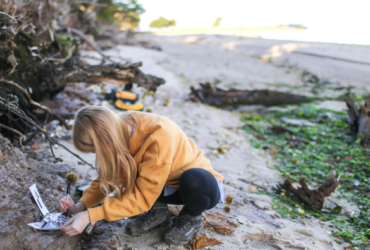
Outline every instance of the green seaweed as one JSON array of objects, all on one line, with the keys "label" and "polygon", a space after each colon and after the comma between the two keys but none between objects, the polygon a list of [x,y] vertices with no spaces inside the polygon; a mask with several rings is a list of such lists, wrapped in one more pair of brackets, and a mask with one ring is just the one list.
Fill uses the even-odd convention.
[{"label": "green seaweed", "polygon": [[[347,115],[345,111],[340,112],[316,107],[313,103],[297,105],[292,109],[270,111],[266,110],[259,113],[243,115],[241,120],[245,122],[244,131],[255,136],[250,140],[253,147],[271,151],[276,163],[274,167],[282,173],[282,179],[287,177],[298,182],[303,176],[311,186],[317,187],[325,181],[331,169],[335,170],[337,174],[341,173],[340,187],[337,191],[341,195],[337,198],[349,201],[357,205],[361,212],[360,214],[352,213],[344,208],[338,207],[334,212],[323,209],[323,211],[315,211],[305,206],[289,193],[278,189],[276,193],[269,193],[274,199],[273,208],[286,218],[297,218],[309,214],[325,221],[330,221],[334,223],[335,229],[333,235],[339,243],[346,241],[361,249],[370,249],[370,231],[369,227],[370,215],[370,148],[360,146],[358,137],[350,132],[346,122]],[[283,122],[281,118],[302,119],[318,124],[316,126],[294,126]],[[290,132],[277,134],[271,130],[272,126],[281,126]],[[360,102],[369,94],[364,95],[356,98],[356,102]],[[304,214],[298,213],[297,209],[305,210]]]}]

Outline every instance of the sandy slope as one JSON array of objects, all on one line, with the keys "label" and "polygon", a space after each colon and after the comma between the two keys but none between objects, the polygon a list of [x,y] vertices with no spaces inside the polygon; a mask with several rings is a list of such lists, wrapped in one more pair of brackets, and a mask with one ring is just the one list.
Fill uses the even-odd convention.
[{"label": "sandy slope", "polygon": [[[106,53],[144,62],[143,71],[166,79],[166,84],[160,87],[155,97],[146,96],[143,101],[153,112],[168,117],[177,123],[189,137],[193,139],[212,161],[212,166],[225,177],[225,193],[233,195],[240,206],[232,206],[230,217],[242,224],[232,236],[225,236],[210,232],[202,233],[220,239],[224,244],[211,249],[340,249],[330,236],[331,225],[308,217],[296,222],[271,216],[275,211],[269,211],[271,199],[267,196],[254,194],[250,189],[254,186],[238,180],[242,178],[259,185],[275,185],[279,180],[279,173],[272,169],[272,158],[267,154],[251,147],[247,136],[239,128],[241,124],[237,113],[217,109],[201,104],[185,102],[191,86],[203,81],[221,80],[220,87],[257,88],[270,87],[269,83],[283,82],[294,86],[301,84],[300,75],[303,69],[299,67],[292,68],[287,74],[288,63],[283,67],[277,67],[272,63],[266,63],[259,58],[275,46],[285,46],[283,42],[272,42],[266,40],[209,36],[183,36],[179,37],[150,37],[155,40],[165,49],[161,52],[135,47],[119,46]],[[359,86],[365,86],[369,75],[369,65],[356,64],[349,67],[347,62],[339,61],[326,61],[319,57],[306,58],[298,54],[291,55],[283,54],[280,58],[288,57],[291,63],[297,62],[317,74],[344,85],[356,81]],[[107,236],[110,246],[115,245],[114,249],[124,249],[128,247],[140,249],[167,249],[166,245],[160,243],[160,232],[156,231],[140,238],[134,238],[125,234],[123,229],[126,222],[116,224],[110,223],[111,229]],[[354,60],[367,60],[360,56],[355,58],[349,52],[349,47],[336,45],[324,53],[350,57]],[[316,44],[319,48],[301,46],[301,47],[319,54],[326,45]],[[219,145],[230,148],[225,154],[212,154]],[[220,204],[210,212],[224,212],[224,204]],[[341,54],[335,53],[336,49],[346,51]],[[169,98],[168,106],[164,106],[165,98]],[[369,49],[360,47],[359,51],[365,52]],[[143,89],[135,89],[138,93],[143,93]],[[67,163],[76,164],[72,158]],[[92,156],[87,156],[88,160],[93,161]],[[326,67],[318,67],[321,62]],[[295,45],[300,48],[302,43]]]},{"label": "sandy slope", "polygon": [[[306,70],[318,75],[320,79],[331,81],[337,85],[346,86],[353,85],[358,87],[357,93],[365,89],[370,92],[370,46],[315,43],[272,40],[253,38],[229,36],[206,35],[168,36],[155,36],[148,34],[140,34],[139,38],[158,42],[166,52],[174,56],[177,60],[172,60],[170,64],[164,60],[161,64],[172,69],[177,73],[197,81],[209,81],[213,79],[218,79],[230,86],[248,88],[258,88],[271,87],[270,83],[283,83],[293,86],[302,86],[301,73]],[[269,61],[273,63],[265,63]]]}]

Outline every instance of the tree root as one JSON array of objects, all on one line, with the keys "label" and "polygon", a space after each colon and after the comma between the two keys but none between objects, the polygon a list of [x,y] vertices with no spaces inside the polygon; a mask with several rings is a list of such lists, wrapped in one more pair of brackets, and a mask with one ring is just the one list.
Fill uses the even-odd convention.
[{"label": "tree root", "polygon": [[22,141],[25,140],[26,140],[26,136],[25,136],[19,131],[9,127],[2,124],[0,124],[0,128],[3,128],[13,132],[14,133],[18,134],[19,136],[19,140],[20,148],[24,147],[23,146]]},{"label": "tree root", "polygon": [[331,193],[335,191],[338,186],[341,175],[340,174],[336,180],[335,179],[336,172],[332,169],[329,174],[328,178],[325,183],[320,186],[317,190],[309,190],[306,183],[303,177],[300,181],[301,187],[297,189],[292,186],[292,181],[289,179],[285,180],[285,182],[279,185],[281,188],[287,191],[291,192],[302,202],[307,206],[309,206],[316,210],[321,210],[324,202],[324,198],[331,195]]},{"label": "tree root", "polygon": [[0,79],[0,81],[13,86],[17,88],[23,92],[26,96],[30,104],[35,106],[36,107],[46,111],[49,115],[51,114],[55,116],[68,130],[70,129],[64,118],[60,116],[60,115],[56,113],[52,113],[49,108],[40,104],[37,102],[33,101],[33,100],[27,90],[23,88],[16,83],[12,81],[9,81],[5,79]]},{"label": "tree root", "polygon": [[[50,133],[44,130],[34,121],[30,118],[18,107],[17,103],[18,99],[14,101],[0,97],[0,105],[7,107],[8,111],[12,113],[19,117],[27,123],[28,125],[36,128],[38,132],[42,133],[49,142],[50,144],[50,149],[55,160],[55,162],[59,162],[64,161],[61,159],[56,157],[53,150],[53,146],[55,145],[59,145],[71,154],[76,157],[83,162],[88,165],[92,168],[95,169],[95,167],[91,164],[87,162],[78,155],[69,150],[69,149],[55,139],[50,136]],[[19,134],[19,133],[23,136],[22,140],[24,136],[18,131],[11,131]],[[0,126],[5,128],[4,125]]]}]

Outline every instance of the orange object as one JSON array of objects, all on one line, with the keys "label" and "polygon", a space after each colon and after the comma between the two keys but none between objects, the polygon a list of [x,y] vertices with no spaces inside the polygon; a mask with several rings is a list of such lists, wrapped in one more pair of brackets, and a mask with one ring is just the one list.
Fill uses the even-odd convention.
[{"label": "orange object", "polygon": [[127,104],[125,103],[121,100],[117,100],[115,103],[116,108],[127,111],[142,111],[144,107],[143,103],[137,102],[134,104]]},{"label": "orange object", "polygon": [[42,146],[40,145],[32,145],[31,148],[34,149],[42,149]]},{"label": "orange object", "polygon": [[272,153],[278,153],[279,151],[275,149],[270,149],[268,150]]},{"label": "orange object", "polygon": [[349,160],[353,158],[353,156],[348,156],[344,158],[346,159],[344,160]]},{"label": "orange object", "polygon": [[193,249],[200,249],[205,247],[210,246],[221,244],[223,244],[222,242],[214,238],[209,238],[204,236],[196,235],[195,235],[191,241],[190,243]]},{"label": "orange object", "polygon": [[116,92],[116,97],[119,98],[123,99],[136,100],[137,96],[137,94],[131,92],[125,91],[121,91],[123,92]]}]

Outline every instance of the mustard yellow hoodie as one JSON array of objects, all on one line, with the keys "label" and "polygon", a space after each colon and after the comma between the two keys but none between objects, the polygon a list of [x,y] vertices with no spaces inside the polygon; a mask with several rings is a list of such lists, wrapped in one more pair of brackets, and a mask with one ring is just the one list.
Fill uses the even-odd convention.
[{"label": "mustard yellow hoodie", "polygon": [[102,220],[113,221],[128,217],[134,216],[149,210],[160,195],[165,185],[179,187],[179,178],[185,170],[193,168],[201,168],[207,170],[222,182],[224,178],[213,169],[209,160],[204,157],[204,152],[197,148],[196,144],[184,134],[184,133],[175,123],[168,119],[158,115],[139,112],[132,112],[131,114],[136,123],[136,129],[133,135],[130,139],[130,150],[138,167],[138,175],[133,192],[119,200],[117,197],[108,197],[101,206],[90,208],[97,205],[104,200],[104,196],[100,189],[99,182],[99,178],[93,181],[90,187],[84,191],[81,201],[88,209],[91,222]]}]

